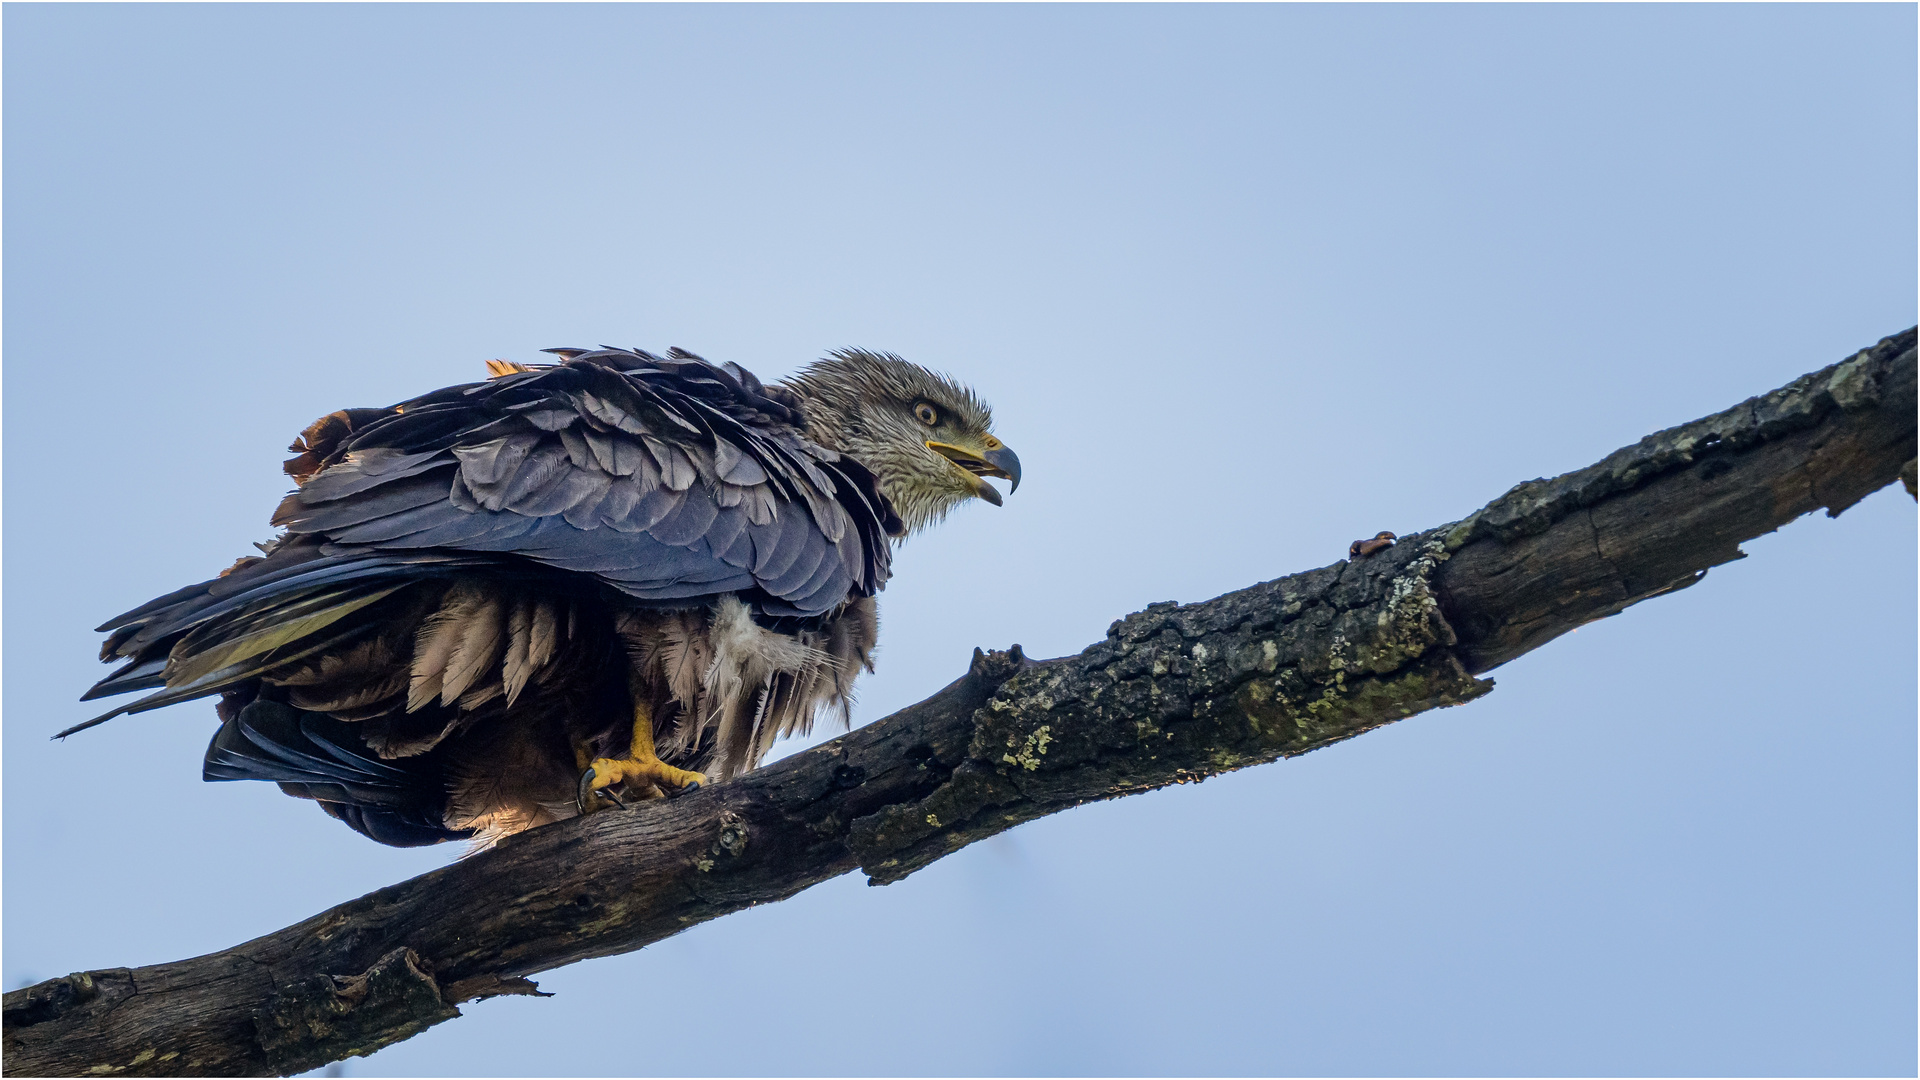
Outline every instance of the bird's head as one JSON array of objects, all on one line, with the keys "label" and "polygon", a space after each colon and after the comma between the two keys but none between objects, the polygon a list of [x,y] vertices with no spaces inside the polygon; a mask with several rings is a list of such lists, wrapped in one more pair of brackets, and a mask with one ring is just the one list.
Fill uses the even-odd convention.
[{"label": "bird's head", "polygon": [[991,433],[991,412],[968,388],[889,353],[841,349],[782,383],[802,400],[808,436],[818,444],[851,457],[871,472],[910,534],[943,518],[950,509],[974,497],[1001,506],[1003,496],[984,478],[997,477],[1011,481],[1010,492],[1018,487],[1021,467],[1017,456]]}]

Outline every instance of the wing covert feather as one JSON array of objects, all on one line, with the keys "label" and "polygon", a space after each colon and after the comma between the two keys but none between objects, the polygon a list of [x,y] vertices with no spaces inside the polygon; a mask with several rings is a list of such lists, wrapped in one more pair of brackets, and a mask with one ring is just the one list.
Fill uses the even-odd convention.
[{"label": "wing covert feather", "polygon": [[871,595],[888,577],[890,512],[865,471],[804,440],[797,413],[743,369],[716,367],[689,355],[666,360],[630,351],[571,352],[565,363],[423,396],[391,410],[355,410],[357,428],[324,445],[329,453],[275,516],[294,533],[322,538],[329,553],[425,549],[518,554],[553,567],[586,573],[641,599],[690,599],[726,591],[757,590],[781,612],[821,613],[855,595]]}]

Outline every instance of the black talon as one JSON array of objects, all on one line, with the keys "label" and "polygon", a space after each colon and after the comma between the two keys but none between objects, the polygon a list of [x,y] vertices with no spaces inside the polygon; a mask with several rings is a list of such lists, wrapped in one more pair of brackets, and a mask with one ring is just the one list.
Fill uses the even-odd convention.
[{"label": "black talon", "polygon": [[673,788],[667,789],[667,794],[669,798],[677,798],[690,792],[699,789],[702,785],[697,781],[691,781],[683,787],[675,789]]},{"label": "black talon", "polygon": [[583,773],[578,782],[576,794],[576,803],[578,811],[583,816],[594,811],[596,797],[605,797],[624,809],[626,805],[611,788],[595,790],[591,785],[596,776],[596,770],[590,765]]}]

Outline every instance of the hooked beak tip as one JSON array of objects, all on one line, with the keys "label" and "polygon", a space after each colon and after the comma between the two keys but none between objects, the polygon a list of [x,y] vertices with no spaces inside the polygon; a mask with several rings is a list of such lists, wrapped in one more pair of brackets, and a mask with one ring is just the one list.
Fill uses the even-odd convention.
[{"label": "hooked beak tip", "polygon": [[1001,471],[1010,482],[1009,495],[1017,490],[1021,480],[1021,465],[1017,455],[1002,444],[1001,446],[982,455],[987,462]]}]

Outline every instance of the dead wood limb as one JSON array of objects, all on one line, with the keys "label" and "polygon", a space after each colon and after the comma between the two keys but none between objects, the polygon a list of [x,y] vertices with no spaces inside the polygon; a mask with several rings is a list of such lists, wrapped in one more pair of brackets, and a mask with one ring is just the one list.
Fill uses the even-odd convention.
[{"label": "dead wood limb", "polygon": [[1190,605],[1157,604],[1114,623],[1105,639],[1077,655],[1035,664],[1014,650],[977,655],[968,673],[929,699],[817,748],[692,795],[533,830],[484,854],[378,891],[232,949],[175,963],[79,973],[5,995],[5,1069],[31,1075],[224,1075],[296,1072],[387,1045],[453,1016],[461,1000],[535,990],[523,976],[587,958],[631,951],[713,917],[779,899],[858,867],[884,885],[981,838],[1084,802],[1130,794],[1306,752],[1437,706],[1460,704],[1490,690],[1480,674],[1589,621],[1696,582],[1710,567],[1742,556],[1737,545],[1818,508],[1838,512],[1914,470],[1915,331],[1909,330],[1834,366],[1716,415],[1648,437],[1575,474],[1522,484],[1466,520],[1404,538],[1371,554]]}]

